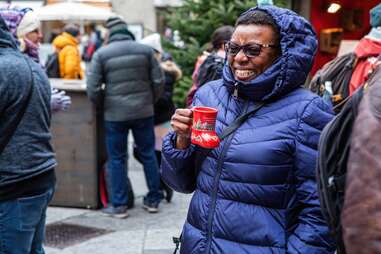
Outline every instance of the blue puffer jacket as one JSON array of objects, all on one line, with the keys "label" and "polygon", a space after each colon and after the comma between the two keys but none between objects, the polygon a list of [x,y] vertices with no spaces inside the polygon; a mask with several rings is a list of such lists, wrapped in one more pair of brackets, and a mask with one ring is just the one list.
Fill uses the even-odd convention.
[{"label": "blue puffer jacket", "polygon": [[[308,22],[291,11],[274,7],[268,6],[259,8],[270,14],[280,27],[282,56],[262,74],[252,81],[245,83],[237,83],[228,65],[224,67],[223,80],[214,81],[204,86],[196,93],[194,104],[218,108],[216,130],[219,134],[240,115],[254,107],[254,101],[270,101],[231,135],[222,141],[219,147],[213,150],[203,162],[199,173],[195,175],[195,151],[200,148],[192,145],[186,150],[174,149],[175,134],[171,133],[166,137],[163,146],[162,175],[165,181],[177,191],[187,193],[195,191],[190,206],[186,222],[183,229],[181,253],[192,254],[230,254],[251,253],[326,254],[334,252],[334,245],[320,211],[315,175],[316,150],[320,132],[333,115],[328,105],[323,102],[321,98],[302,88],[307,75],[310,69],[317,44],[315,34]],[[231,93],[237,84],[239,98],[235,98]]]}]

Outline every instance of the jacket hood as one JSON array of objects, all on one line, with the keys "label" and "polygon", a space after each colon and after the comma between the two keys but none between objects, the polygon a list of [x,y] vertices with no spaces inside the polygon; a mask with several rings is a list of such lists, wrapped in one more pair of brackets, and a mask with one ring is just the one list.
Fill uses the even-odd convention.
[{"label": "jacket hood", "polygon": [[69,45],[71,46],[75,46],[75,48],[78,44],[78,43],[74,37],[68,33],[64,32],[62,34],[57,36],[53,41],[52,43],[57,49],[61,49]]},{"label": "jacket hood", "polygon": [[316,35],[310,23],[302,17],[295,13],[287,9],[280,8],[275,6],[265,5],[266,6],[255,7],[250,9],[244,13],[260,10],[265,12],[271,16],[279,27],[280,36],[281,56],[267,69],[261,74],[252,80],[246,82],[236,81],[227,61],[225,61],[225,65],[223,71],[223,75],[224,83],[230,92],[233,92],[235,85],[238,85],[238,97],[246,98],[257,101],[272,99],[277,98],[303,85],[312,66],[317,47]]},{"label": "jacket hood", "polygon": [[381,42],[366,37],[362,39],[361,39],[358,45],[356,46],[355,51],[356,56],[360,58],[375,57],[376,57],[381,54]]},{"label": "jacket hood", "polygon": [[182,75],[182,71],[181,70],[173,61],[168,60],[160,63],[161,67],[164,71],[173,74],[176,80],[177,80],[181,79]]},{"label": "jacket hood", "polygon": [[17,48],[17,44],[13,36],[9,30],[5,22],[1,16],[0,17],[0,49],[1,47],[6,48],[12,48],[16,49]]}]

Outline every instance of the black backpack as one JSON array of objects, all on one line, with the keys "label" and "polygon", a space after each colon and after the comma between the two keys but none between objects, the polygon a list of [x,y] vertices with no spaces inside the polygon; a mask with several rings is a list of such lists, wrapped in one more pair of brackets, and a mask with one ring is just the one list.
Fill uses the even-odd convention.
[{"label": "black backpack", "polygon": [[48,56],[45,66],[47,75],[50,78],[60,78],[59,63],[58,53],[56,51]]},{"label": "black backpack", "polygon": [[198,78],[197,83],[199,88],[200,87],[208,82],[219,79],[222,77],[222,72],[224,64],[224,59],[214,53],[211,53],[205,60],[201,65],[198,72]]},{"label": "black backpack", "polygon": [[[374,78],[377,72],[375,69],[378,65],[374,64],[368,75],[368,81],[353,94],[336,106],[336,108],[340,107],[340,110],[335,110],[338,114],[326,125],[321,134],[318,147],[317,171],[317,182],[322,212],[330,230],[336,240],[337,248],[337,254],[346,254],[342,237],[341,214],[344,202],[346,181],[347,165],[350,152],[351,139],[352,129],[358,113],[359,106],[364,94],[366,87],[370,86],[374,82],[378,82]],[[381,54],[378,60],[381,61]]]},{"label": "black backpack", "polygon": [[309,84],[309,88],[312,92],[316,93],[321,96],[323,96],[324,90],[324,86],[326,81],[331,81],[333,93],[332,100],[333,105],[337,105],[344,100],[349,96],[349,86],[353,71],[357,63],[357,59],[358,59],[354,53],[347,53],[347,54],[337,57],[323,66],[314,76]]},{"label": "black backpack", "polygon": [[358,112],[358,107],[363,96],[363,87],[348,99],[341,111],[333,120],[326,125],[321,134],[318,147],[319,152],[317,166],[317,180],[322,213],[337,243],[337,254],[344,254],[345,251],[342,239],[342,230],[340,217],[344,201],[346,175],[347,169],[347,162],[349,156],[352,128]]}]

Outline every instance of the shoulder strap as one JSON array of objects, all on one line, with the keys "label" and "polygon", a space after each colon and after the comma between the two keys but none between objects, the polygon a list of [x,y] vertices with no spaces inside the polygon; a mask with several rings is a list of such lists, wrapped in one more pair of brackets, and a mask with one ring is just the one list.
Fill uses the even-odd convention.
[{"label": "shoulder strap", "polygon": [[[236,130],[247,120],[250,115],[254,114],[261,108],[266,104],[263,102],[261,102],[257,104],[256,105],[252,110],[241,115],[233,122],[223,130],[221,134],[219,136],[220,140],[222,140],[231,134]],[[197,176],[201,168],[201,165],[206,158],[212,150],[200,147],[196,150],[195,163],[195,172]]]},{"label": "shoulder strap", "polygon": [[30,102],[30,100],[32,96],[34,84],[33,73],[33,71],[28,61],[26,59],[26,62],[30,70],[31,76],[30,74],[31,82],[27,82],[27,86],[26,91],[28,91],[28,93],[24,94],[23,104],[20,111],[18,113],[14,119],[4,131],[1,135],[4,137],[2,141],[3,141],[0,145],[0,156],[3,151],[9,142],[16,130],[23,117]]},{"label": "shoulder strap", "polygon": [[222,133],[219,136],[220,140],[221,140],[228,136],[241,126],[248,118],[250,115],[255,114],[258,110],[264,106],[264,102],[260,102],[262,103],[259,103],[250,111],[241,115],[237,119],[224,129]]}]

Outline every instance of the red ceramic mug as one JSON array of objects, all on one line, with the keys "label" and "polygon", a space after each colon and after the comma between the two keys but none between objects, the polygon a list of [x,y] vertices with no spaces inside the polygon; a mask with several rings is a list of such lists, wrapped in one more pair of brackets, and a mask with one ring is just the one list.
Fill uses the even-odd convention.
[{"label": "red ceramic mug", "polygon": [[193,114],[193,120],[191,138],[191,142],[202,147],[212,149],[210,148],[214,148],[219,147],[220,141],[215,131],[215,125],[217,114],[217,109],[209,107],[195,106],[197,107],[192,108]]}]

